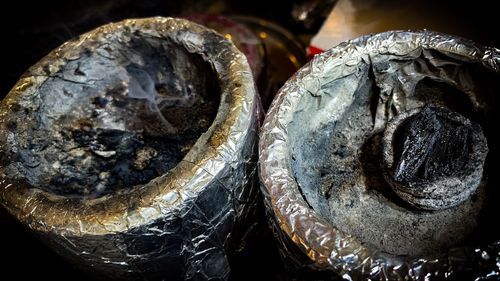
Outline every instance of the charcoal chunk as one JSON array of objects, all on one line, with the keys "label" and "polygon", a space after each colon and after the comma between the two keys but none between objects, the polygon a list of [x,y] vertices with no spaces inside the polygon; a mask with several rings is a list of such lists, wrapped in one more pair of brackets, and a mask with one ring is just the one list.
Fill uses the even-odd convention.
[{"label": "charcoal chunk", "polygon": [[470,137],[472,128],[470,123],[466,119],[455,113],[441,109],[431,107],[427,107],[418,113],[412,116],[398,128],[398,137],[395,138],[394,151],[399,151],[399,155],[395,155],[397,160],[397,164],[394,173],[394,180],[398,182],[408,182],[431,181],[444,177],[455,175],[461,172],[466,165],[469,157]]}]

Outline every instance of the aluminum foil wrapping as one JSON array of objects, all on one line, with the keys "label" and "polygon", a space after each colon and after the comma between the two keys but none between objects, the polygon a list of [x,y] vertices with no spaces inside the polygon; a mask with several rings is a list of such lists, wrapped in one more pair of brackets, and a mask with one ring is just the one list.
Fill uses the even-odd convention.
[{"label": "aluminum foil wrapping", "polygon": [[[54,194],[29,185],[26,181],[14,180],[5,172],[10,160],[4,158],[0,167],[0,202],[13,216],[32,230],[57,252],[90,274],[101,278],[134,280],[185,279],[199,280],[214,279],[227,279],[230,271],[229,255],[238,245],[238,240],[253,221],[251,209],[257,197],[257,189],[254,184],[259,104],[251,71],[245,58],[227,39],[211,30],[186,20],[159,17],[153,18],[127,20],[102,26],[62,45],[53,51],[26,72],[2,102],[0,108],[0,130],[6,130],[5,121],[12,112],[14,104],[25,97],[39,94],[40,87],[60,69],[79,57],[93,52],[99,47],[128,34],[144,33],[153,38],[167,39],[202,59],[214,71],[221,94],[219,107],[213,122],[176,166],[166,173],[145,184],[123,191],[119,191],[95,198],[75,197]],[[9,149],[7,133],[2,133],[1,144],[2,153]],[[91,80],[79,83],[99,83]],[[100,71],[101,76],[110,72]],[[53,106],[62,106],[55,101]]]},{"label": "aluminum foil wrapping", "polygon": [[[385,253],[346,232],[326,218],[324,206],[320,203],[319,186],[312,185],[309,190],[300,185],[301,176],[294,173],[295,152],[307,150],[307,145],[300,145],[302,139],[307,139],[314,132],[325,128],[324,124],[337,122],[352,103],[356,94],[360,95],[364,81],[375,81],[381,93],[377,105],[372,107],[374,131],[380,130],[391,117],[411,107],[420,106],[413,101],[416,86],[423,78],[447,83],[467,94],[472,101],[474,108],[482,112],[489,131],[489,144],[495,147],[498,136],[492,121],[497,104],[494,97],[498,89],[494,79],[481,81],[481,75],[472,77],[468,70],[459,67],[463,64],[473,65],[496,78],[500,69],[500,54],[497,49],[482,46],[464,39],[428,31],[395,31],[361,37],[341,44],[317,56],[290,78],[280,90],[273,102],[261,130],[259,146],[259,176],[271,226],[280,244],[282,256],[295,266],[316,271],[331,271],[348,280],[439,280],[449,278],[461,280],[493,280],[500,275],[500,241],[498,237],[488,240],[480,237],[487,234],[487,229],[466,246],[454,246],[441,253],[409,257]],[[488,88],[489,98],[479,98],[475,93]],[[363,231],[374,227],[373,222],[358,227]],[[422,58],[425,62],[415,67],[410,63]],[[490,157],[496,160],[494,147],[490,151]],[[495,176],[490,175],[489,181],[495,182]],[[339,278],[331,274],[332,279]]]}]

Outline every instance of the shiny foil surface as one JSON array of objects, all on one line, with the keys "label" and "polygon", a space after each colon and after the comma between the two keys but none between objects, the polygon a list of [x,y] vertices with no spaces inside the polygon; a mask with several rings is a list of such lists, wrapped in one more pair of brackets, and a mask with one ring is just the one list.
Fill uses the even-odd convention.
[{"label": "shiny foil surface", "polygon": [[[487,93],[498,91],[495,81],[488,80],[486,84],[468,79],[467,71],[454,71],[456,65],[469,64],[496,77],[500,71],[500,54],[497,49],[485,47],[465,39],[424,30],[420,31],[394,31],[364,36],[354,40],[345,42],[315,57],[288,80],[278,93],[269,110],[260,133],[259,152],[259,176],[270,224],[279,242],[282,257],[295,267],[304,267],[319,271],[331,271],[348,280],[431,280],[471,278],[478,280],[494,280],[500,273],[500,237],[488,241],[481,238],[488,230],[484,229],[475,240],[464,246],[458,245],[437,254],[408,257],[385,253],[345,232],[327,218],[319,195],[314,195],[319,186],[312,186],[312,191],[303,189],[294,171],[294,149],[301,150],[300,141],[316,131],[321,130],[326,123],[338,121],[353,102],[355,94],[366,79],[372,79],[381,90],[378,107],[373,107],[373,131],[380,131],[392,117],[406,110],[422,105],[413,99],[416,84],[423,79],[428,78],[445,82],[465,93],[471,98],[474,108],[482,112],[490,131],[488,142],[491,147],[496,146],[497,135],[492,122],[497,103],[494,98],[476,99],[477,89],[495,89]],[[405,63],[411,62],[421,57],[432,67],[404,68]],[[487,180],[494,183],[485,187],[495,191],[495,176],[490,173]],[[496,149],[490,149],[490,158],[494,158]],[[367,224],[358,227],[368,229],[374,226]],[[377,69],[372,65],[385,66]],[[365,71],[373,66],[372,72]],[[491,220],[487,224],[497,223]]]},{"label": "shiny foil surface", "polygon": [[[259,104],[251,71],[243,54],[229,41],[212,30],[186,20],[156,17],[152,18],[126,20],[102,26],[60,46],[28,70],[0,104],[0,131],[7,132],[5,121],[12,112],[13,105],[33,95],[38,95],[40,87],[68,63],[114,40],[120,40],[135,32],[142,32],[153,38],[166,39],[200,57],[215,72],[221,95],[219,107],[213,122],[174,168],[145,184],[93,198],[58,195],[42,190],[21,180],[11,180],[5,169],[9,164],[9,159],[2,159],[0,166],[0,203],[16,218],[60,254],[91,275],[104,279],[143,280],[188,280],[228,279],[230,271],[228,256],[239,247],[239,240],[254,221],[252,208],[257,199],[257,190],[255,186],[257,131],[259,119]],[[8,134],[2,133],[0,137],[0,149],[4,152],[10,149]]]}]

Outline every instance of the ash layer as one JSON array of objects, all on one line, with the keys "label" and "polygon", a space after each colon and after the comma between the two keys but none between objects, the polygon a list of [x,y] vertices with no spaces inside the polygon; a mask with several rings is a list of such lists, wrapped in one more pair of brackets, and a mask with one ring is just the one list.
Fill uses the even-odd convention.
[{"label": "ash layer", "polygon": [[[487,200],[484,175],[476,191],[462,203],[454,207],[435,211],[421,210],[409,204],[397,196],[383,177],[381,140],[385,126],[393,117],[406,111],[427,106],[444,107],[458,113],[479,124],[483,121],[485,106],[473,91],[474,79],[485,75],[473,72],[478,68],[440,53],[428,50],[422,50],[403,57],[387,57],[383,54],[374,55],[361,64],[348,68],[352,73],[318,87],[319,93],[306,94],[287,129],[290,136],[292,168],[302,194],[311,207],[340,230],[385,253],[413,257],[442,253],[453,247],[467,242],[477,229]],[[463,144],[463,140],[457,138],[457,144]]]},{"label": "ash layer", "polygon": [[136,31],[124,31],[99,45],[90,47],[65,56],[62,64],[38,65],[38,69],[43,69],[43,74],[28,73],[24,75],[45,80],[33,94],[24,94],[12,108],[13,113],[7,121],[7,145],[1,158],[7,162],[6,174],[14,180],[25,180],[33,186],[58,195],[96,197],[142,184],[169,171],[182,159],[199,137],[211,124],[217,112],[220,96],[215,73],[203,60],[201,56],[190,53],[186,47],[175,44],[170,39]]}]

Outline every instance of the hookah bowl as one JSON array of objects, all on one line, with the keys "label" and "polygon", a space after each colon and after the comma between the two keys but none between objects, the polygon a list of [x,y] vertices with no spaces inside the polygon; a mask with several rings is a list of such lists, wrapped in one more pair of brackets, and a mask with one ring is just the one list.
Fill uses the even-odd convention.
[{"label": "hookah bowl", "polygon": [[60,46],[29,69],[0,104],[0,171],[1,183],[0,202],[12,216],[25,225],[58,253],[91,275],[105,279],[144,280],[165,278],[180,279],[227,279],[230,271],[229,255],[237,245],[241,230],[252,223],[252,207],[258,195],[254,182],[259,105],[251,72],[245,57],[224,37],[211,30],[186,20],[156,17],[126,20],[102,26]]},{"label": "hookah bowl", "polygon": [[495,119],[498,107],[497,99],[500,55],[496,49],[485,47],[465,39],[429,31],[392,31],[384,33],[369,35],[345,42],[315,57],[288,80],[278,93],[267,114],[260,133],[259,152],[259,175],[270,225],[278,241],[283,259],[298,275],[308,271],[308,278],[314,278],[313,273],[320,273],[322,279],[372,280],[398,280],[436,278],[472,279],[500,272],[494,261],[498,256],[500,233],[491,230],[498,210],[497,175],[487,162],[497,158]]}]

